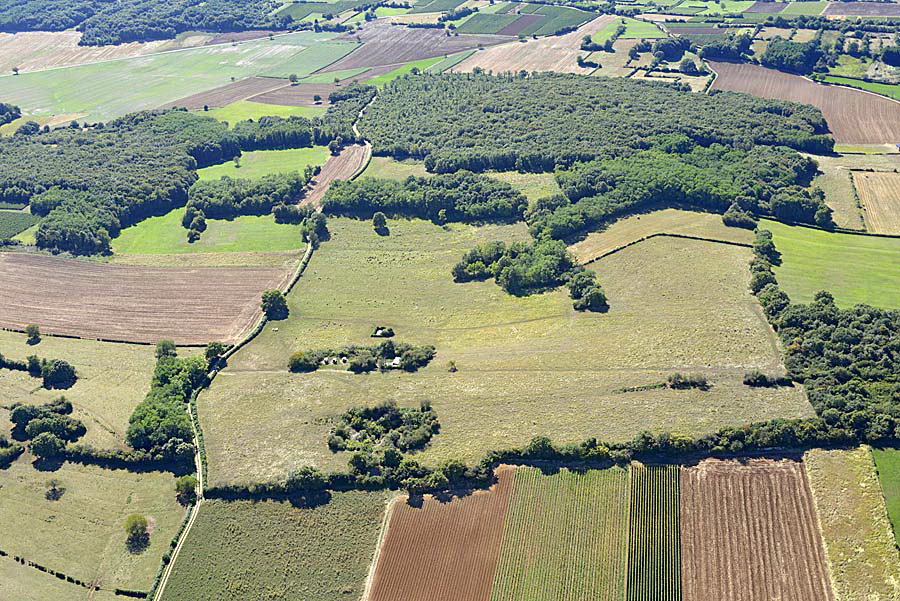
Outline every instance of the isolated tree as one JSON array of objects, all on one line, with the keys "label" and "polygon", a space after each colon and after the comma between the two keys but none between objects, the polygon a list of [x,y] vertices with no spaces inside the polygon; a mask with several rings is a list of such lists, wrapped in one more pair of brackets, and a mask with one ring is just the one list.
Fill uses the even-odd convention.
[{"label": "isolated tree", "polygon": [[196,490],[198,483],[197,478],[191,475],[185,475],[176,480],[175,488],[178,500],[180,503],[185,504],[193,503],[196,499]]},{"label": "isolated tree", "polygon": [[374,213],[373,218],[373,228],[378,232],[384,231],[387,227],[387,223],[385,214],[381,211]]},{"label": "isolated tree", "polygon": [[173,340],[162,340],[157,343],[155,349],[155,355],[158,360],[165,357],[173,357],[177,356],[177,348]]},{"label": "isolated tree", "polygon": [[315,94],[313,97],[314,102],[318,104],[319,103],[322,101],[322,97],[319,94]]},{"label": "isolated tree", "polygon": [[209,105],[205,104],[203,107],[203,110],[206,112],[210,111],[209,110]]},{"label": "isolated tree", "polygon": [[275,320],[279,320],[287,318],[289,314],[289,310],[286,300],[281,290],[271,289],[263,292],[261,303],[262,309],[268,319]]},{"label": "isolated tree", "polygon": [[35,324],[31,324],[26,327],[25,332],[28,337],[28,341],[31,345],[40,342],[41,338],[40,330],[38,325]]},{"label": "isolated tree", "polygon": [[54,478],[47,481],[47,490],[44,497],[48,500],[55,501],[60,499],[65,491],[65,488],[61,487],[61,483],[58,479]]},{"label": "isolated tree", "polygon": [[19,69],[18,67],[14,67],[13,66],[12,71],[14,75],[18,75],[19,73]]},{"label": "isolated tree", "polygon": [[240,161],[240,157],[238,156],[234,156],[232,160],[235,168],[240,168],[241,166]]},{"label": "isolated tree", "polygon": [[686,57],[681,60],[679,68],[680,71],[686,74],[693,74],[697,73],[697,67],[695,63],[692,59]]},{"label": "isolated tree", "polygon": [[143,515],[135,513],[128,516],[127,517],[124,524],[124,528],[130,541],[134,541],[147,536],[148,521]]},{"label": "isolated tree", "polygon": [[298,82],[299,78],[297,74],[293,73],[289,75],[289,80],[292,84],[296,84]]},{"label": "isolated tree", "polygon": [[72,386],[77,379],[77,374],[75,368],[65,360],[54,359],[49,361],[44,361],[41,366],[41,374],[43,381],[43,386],[48,389],[53,388],[68,388]]},{"label": "isolated tree", "polygon": [[49,459],[58,457],[64,453],[65,449],[65,443],[57,436],[49,432],[44,432],[39,434],[32,440],[30,448],[33,455],[40,459]]}]

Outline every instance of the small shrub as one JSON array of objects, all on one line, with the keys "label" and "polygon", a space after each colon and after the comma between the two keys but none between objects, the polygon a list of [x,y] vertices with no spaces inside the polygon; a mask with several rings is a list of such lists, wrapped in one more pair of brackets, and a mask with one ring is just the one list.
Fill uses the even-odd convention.
[{"label": "small shrub", "polygon": [[708,390],[710,387],[706,377],[701,374],[690,374],[674,373],[667,377],[667,384],[669,388],[676,389],[693,389]]},{"label": "small shrub", "polygon": [[289,371],[297,373],[310,372],[315,371],[319,367],[319,362],[316,356],[312,354],[298,351],[292,354],[289,359],[288,366]]}]

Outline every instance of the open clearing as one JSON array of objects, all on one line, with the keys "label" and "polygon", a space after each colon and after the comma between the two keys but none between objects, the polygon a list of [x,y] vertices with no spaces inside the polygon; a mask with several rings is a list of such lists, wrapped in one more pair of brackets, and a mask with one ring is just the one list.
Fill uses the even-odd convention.
[{"label": "open clearing", "polygon": [[853,172],[854,181],[861,202],[864,206],[867,229],[873,233],[894,234],[900,234],[900,173],[882,173],[860,172]]},{"label": "open clearing", "polygon": [[208,500],[204,503],[174,566],[163,596],[164,601],[288,601],[298,599],[314,599],[318,601],[339,601],[359,598],[377,541],[385,506],[386,493],[352,491],[332,493],[326,503],[307,508],[300,499],[296,507],[290,502],[262,501],[257,502]]},{"label": "open clearing", "polygon": [[829,232],[798,226],[789,226],[773,221],[763,220],[760,227],[772,231],[776,247],[782,255],[782,265],[774,268],[779,284],[794,302],[811,302],[816,291],[827,290],[833,294],[839,307],[847,307],[860,303],[889,309],[900,307],[900,239]]},{"label": "open clearing", "polygon": [[514,480],[514,468],[502,467],[496,471],[498,482],[487,491],[479,490],[454,499],[439,499],[427,494],[415,507],[402,496],[391,505],[389,520],[379,552],[367,601],[487,601],[491,598],[491,590],[503,535],[503,528]]},{"label": "open clearing", "polygon": [[612,15],[603,15],[579,27],[576,31],[560,36],[551,36],[521,41],[514,41],[479,51],[452,68],[450,72],[471,72],[477,67],[496,73],[526,71],[546,71],[550,70],[559,72],[589,74],[593,71],[593,67],[578,67],[576,60],[581,51],[579,48],[584,36],[593,35],[614,19]]},{"label": "open clearing", "polygon": [[674,465],[658,466],[648,466],[638,463],[631,463],[630,524],[627,597],[629,601],[675,601],[681,599],[681,544],[679,518],[680,486],[680,468]]},{"label": "open clearing", "polygon": [[540,469],[527,467],[515,470],[515,481],[505,523],[499,561],[490,601],[619,601],[624,590],[628,515],[628,470],[617,467],[601,470],[574,472],[564,468],[555,473],[544,475]]},{"label": "open clearing", "polygon": [[824,540],[826,555],[835,595],[837,599],[864,599],[868,601],[889,601],[900,597],[900,561],[870,449],[866,446],[851,450],[811,450],[805,454],[804,461]]},{"label": "open clearing", "polygon": [[[489,450],[526,444],[534,435],[548,435],[561,444],[590,438],[627,440],[643,429],[665,428],[692,434],[712,431],[726,424],[812,415],[802,388],[753,389],[741,384],[746,369],[781,372],[781,351],[748,288],[750,249],[705,242],[656,237],[592,264],[612,304],[608,314],[575,313],[565,289],[526,297],[510,297],[492,281],[454,284],[449,271],[467,249],[482,241],[526,239],[524,224],[478,227],[456,224],[441,227],[422,220],[389,220],[390,236],[377,236],[369,221],[330,218],[331,240],[322,244],[288,299],[292,317],[266,330],[233,358],[199,402],[213,483],[275,478],[306,463],[329,469],[344,469],[348,455],[331,453],[325,445],[332,420],[350,406],[391,399],[410,407],[426,399],[433,403],[443,427],[420,457],[430,465],[453,456],[472,463]],[[371,328],[377,324],[392,326],[398,341],[437,346],[437,358],[420,372],[361,375],[325,370],[300,375],[286,372],[287,357],[296,350],[340,347],[346,344],[371,344]],[[703,371],[714,385],[707,393],[661,389],[630,393],[620,388],[658,383],[674,371]],[[456,374],[446,371],[450,359],[460,368]]]},{"label": "open clearing", "polygon": [[205,116],[209,116],[221,121],[228,122],[232,128],[237,122],[250,119],[257,120],[261,117],[268,116],[275,116],[285,118],[296,116],[310,118],[323,115],[327,109],[324,105],[316,107],[292,106],[283,106],[247,101],[238,101],[223,107],[204,112]]},{"label": "open clearing", "polygon": [[239,167],[232,161],[199,169],[197,173],[200,180],[217,180],[224,176],[235,178],[252,179],[261,177],[265,175],[295,171],[302,173],[307,165],[323,166],[330,156],[328,148],[324,146],[312,146],[314,147],[282,150],[265,150],[246,152],[242,153],[239,159]]},{"label": "open clearing", "polygon": [[811,104],[821,110],[836,141],[847,144],[879,144],[897,141],[900,137],[900,103],[872,94],[840,86],[829,86],[816,83],[802,77],[755,65],[710,61],[710,65],[718,75],[713,84],[713,89],[731,90],[771,98]]},{"label": "open clearing", "polygon": [[749,230],[727,226],[723,223],[720,215],[708,213],[687,211],[678,209],[664,209],[645,214],[632,216],[616,221],[601,232],[591,232],[583,239],[571,245],[569,249],[581,263],[588,263],[643,239],[660,234],[673,234],[691,236],[743,244],[752,244],[753,234]]},{"label": "open clearing", "polygon": [[824,601],[833,599],[814,506],[801,463],[789,460],[772,461],[766,460],[724,461],[709,459],[682,471],[681,489],[682,559],[682,581],[684,600],[689,601],[770,601],[774,599],[790,599],[794,601]]},{"label": "open clearing", "polygon": [[193,109],[202,108],[203,104],[222,106],[248,97],[231,95],[221,105],[206,101],[191,107],[185,97],[225,85],[234,80],[259,75],[287,77],[291,72],[303,76],[328,65],[354,49],[358,44],[346,42],[329,42],[335,35],[328,33],[300,32],[274,38],[224,45],[203,47],[84,65],[55,70],[0,76],[0,98],[22,107],[22,113],[40,115],[68,113],[87,113],[89,121],[106,120],[131,112],[175,104]]},{"label": "open clearing", "polygon": [[[11,555],[17,555],[86,582],[96,582],[103,588],[121,588],[147,590],[151,586],[162,557],[183,520],[184,510],[176,501],[174,490],[175,478],[171,473],[151,472],[139,473],[66,463],[54,471],[33,468],[30,454],[25,454],[0,474],[0,548]],[[126,547],[125,518],[132,513],[142,513],[153,526],[148,546],[142,553],[131,553]],[[47,481],[54,477],[65,490],[60,499],[55,501],[46,499]]]},{"label": "open clearing", "polygon": [[[0,331],[0,352],[8,358],[20,361],[33,354],[42,358],[66,360],[77,369],[78,379],[71,388],[64,390],[50,390],[42,388],[40,379],[33,378],[23,371],[0,370],[0,403],[7,405],[17,402],[40,404],[65,396],[73,405],[73,416],[85,424],[88,432],[80,441],[102,448],[123,448],[129,418],[134,408],[145,396],[149,389],[155,364],[153,347],[84,340],[65,339],[45,336],[38,345],[27,345],[26,335],[7,331]],[[43,331],[43,322],[37,321]]]},{"label": "open clearing", "polygon": [[0,257],[0,278],[5,284],[0,290],[0,326],[21,329],[31,323],[39,323],[45,332],[95,338],[153,343],[161,339],[171,339],[180,344],[204,344],[210,341],[234,342],[253,326],[260,313],[259,300],[262,290],[279,287],[291,276],[289,271],[268,267],[182,269],[105,265],[87,261],[19,253],[2,253]]},{"label": "open clearing", "polygon": [[900,546],[900,449],[874,449],[873,454],[878,472],[879,480],[881,484],[889,517],[893,526],[896,540]]}]

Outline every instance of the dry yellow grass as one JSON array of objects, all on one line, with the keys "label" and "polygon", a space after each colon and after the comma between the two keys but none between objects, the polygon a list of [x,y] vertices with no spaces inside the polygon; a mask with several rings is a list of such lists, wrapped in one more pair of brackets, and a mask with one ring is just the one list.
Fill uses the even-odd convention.
[{"label": "dry yellow grass", "polygon": [[854,183],[864,208],[866,225],[868,230],[875,233],[892,234],[900,234],[900,173],[853,172]]},{"label": "dry yellow grass", "polygon": [[840,601],[895,601],[900,598],[900,561],[894,541],[874,463],[868,446],[851,450],[811,450],[805,454],[805,464],[823,535],[828,566],[836,599]]},{"label": "dry yellow grass", "polygon": [[652,235],[666,233],[692,236],[748,244],[752,243],[753,235],[749,230],[725,226],[720,215],[674,209],[665,209],[647,214],[631,216],[617,221],[601,232],[589,233],[585,239],[573,244],[569,248],[581,263],[587,263],[625,246]]},{"label": "dry yellow grass", "polygon": [[708,81],[711,76],[702,75],[700,76],[691,76],[678,73],[654,72],[648,75],[646,70],[639,70],[630,77],[633,79],[641,79],[647,81],[652,81],[666,83],[684,83],[690,86],[693,91],[697,92],[705,90]]}]

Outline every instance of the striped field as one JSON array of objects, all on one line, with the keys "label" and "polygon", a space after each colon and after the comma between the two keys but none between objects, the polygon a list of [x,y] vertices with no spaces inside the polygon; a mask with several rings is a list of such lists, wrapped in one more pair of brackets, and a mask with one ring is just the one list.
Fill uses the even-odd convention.
[{"label": "striped field", "polygon": [[629,538],[627,600],[632,601],[678,601],[682,598],[681,591],[680,520],[679,516],[680,494],[680,475],[678,466],[647,466],[633,462],[631,473],[630,534]]}]

